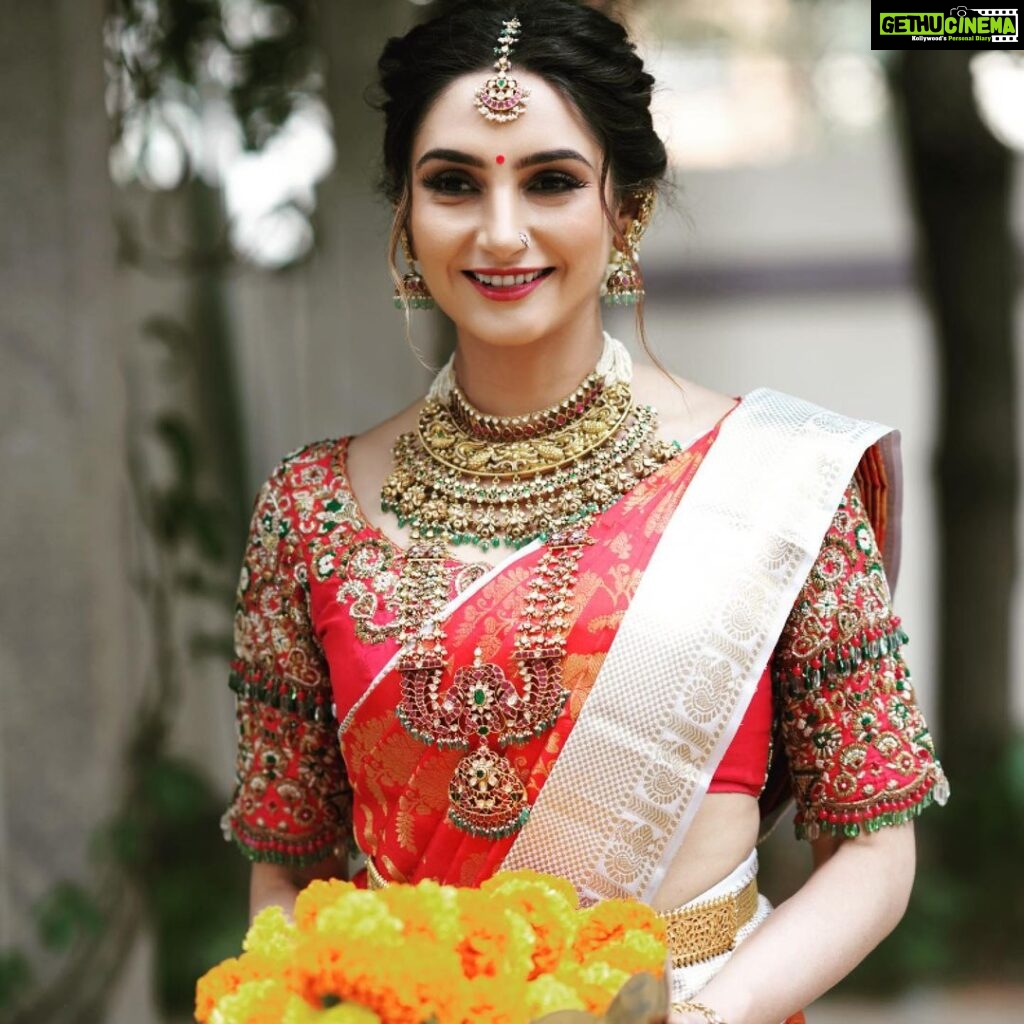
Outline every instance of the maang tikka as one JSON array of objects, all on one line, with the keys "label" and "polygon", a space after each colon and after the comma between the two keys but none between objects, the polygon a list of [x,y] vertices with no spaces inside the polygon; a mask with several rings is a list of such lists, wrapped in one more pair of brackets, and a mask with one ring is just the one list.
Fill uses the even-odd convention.
[{"label": "maang tikka", "polygon": [[623,250],[613,246],[609,267],[609,271],[601,294],[604,301],[612,305],[635,305],[644,295],[643,281],[639,266],[638,248],[640,240],[650,222],[653,212],[655,197],[654,191],[648,190],[640,194],[637,214],[626,231]]},{"label": "maang tikka", "polygon": [[494,67],[494,74],[475,92],[475,107],[488,120],[503,123],[515,120],[525,112],[529,90],[521,85],[511,73],[511,54],[519,36],[521,25],[517,17],[503,23],[503,32],[498,38],[494,51],[497,56]]},{"label": "maang tikka", "polygon": [[395,285],[394,302],[397,309],[433,309],[436,303],[427,286],[425,281],[418,271],[406,231],[402,230],[400,237],[400,242],[404,258],[407,265],[407,271],[400,283]]}]

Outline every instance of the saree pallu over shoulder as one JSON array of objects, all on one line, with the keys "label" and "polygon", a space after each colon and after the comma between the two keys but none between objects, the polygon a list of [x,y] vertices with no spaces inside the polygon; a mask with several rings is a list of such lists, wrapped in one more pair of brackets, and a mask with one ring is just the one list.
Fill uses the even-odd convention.
[{"label": "saree pallu over shoulder", "polygon": [[[404,725],[400,714],[404,686],[401,650],[385,661],[371,681],[338,679],[335,684],[340,744],[354,790],[354,832],[356,840],[388,880],[411,881],[428,878],[459,885],[475,885],[492,875],[504,858],[515,837],[473,834],[452,817],[450,782],[463,753],[440,744],[431,744]],[[518,776],[530,805],[543,787],[588,698],[593,683],[664,528],[717,437],[717,427],[651,475],[592,522],[579,558],[578,577],[572,599],[561,680],[569,696],[553,725],[531,736],[496,744]],[[477,649],[484,663],[499,665],[519,686],[515,643],[537,572],[543,570],[546,547],[538,542],[522,549],[480,578],[442,610],[434,621],[444,624],[446,657],[440,684],[442,695],[458,684],[459,671],[473,663]]]},{"label": "saree pallu over shoulder", "polygon": [[718,437],[667,526],[634,595],[579,718],[535,802],[530,819],[500,866],[504,871],[527,867],[568,877],[586,902],[618,897],[649,901],[657,890],[698,809],[720,759],[735,734],[850,479],[857,473],[893,582],[898,570],[900,489],[897,434],[881,424],[853,419],[766,388],[751,392],[722,424]]}]

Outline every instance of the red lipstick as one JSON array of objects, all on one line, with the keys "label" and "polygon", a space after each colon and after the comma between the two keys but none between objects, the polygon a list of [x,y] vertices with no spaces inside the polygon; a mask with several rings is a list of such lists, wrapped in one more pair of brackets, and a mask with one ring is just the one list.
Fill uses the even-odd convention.
[{"label": "red lipstick", "polygon": [[[481,268],[464,272],[467,278],[482,295],[494,301],[515,301],[523,298],[533,292],[553,272],[553,268],[533,268],[518,267],[514,268]],[[497,282],[506,277],[529,277],[535,275],[532,279],[519,284],[502,284]],[[491,280],[480,280],[486,278]]]}]

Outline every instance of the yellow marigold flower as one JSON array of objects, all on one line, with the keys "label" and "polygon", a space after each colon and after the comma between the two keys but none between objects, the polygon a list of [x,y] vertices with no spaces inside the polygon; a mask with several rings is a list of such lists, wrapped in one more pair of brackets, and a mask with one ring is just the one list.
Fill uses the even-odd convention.
[{"label": "yellow marigold flower", "polygon": [[266,978],[244,982],[235,992],[221,998],[210,1016],[210,1024],[280,1024],[288,999],[288,992],[278,978]]},{"label": "yellow marigold flower", "polygon": [[311,931],[315,928],[318,915],[322,908],[332,905],[345,895],[356,890],[355,885],[347,881],[336,879],[329,880],[314,880],[297,895],[293,916],[296,926],[302,931]]},{"label": "yellow marigold flower", "polygon": [[271,960],[284,960],[292,954],[297,944],[298,934],[296,927],[288,920],[282,908],[276,905],[264,908],[255,917],[243,941],[243,949],[266,957]]},{"label": "yellow marigold flower", "polygon": [[414,886],[402,885],[389,886],[378,894],[391,913],[402,921],[405,935],[425,935],[443,944],[453,946],[458,936],[459,900],[459,890],[451,886],[443,886],[431,881],[423,881]]},{"label": "yellow marigold flower", "polygon": [[526,1004],[530,1020],[561,1010],[586,1010],[586,1004],[574,988],[550,974],[546,974],[529,983],[526,989]]},{"label": "yellow marigold flower", "polygon": [[264,958],[254,954],[246,953],[238,958],[229,958],[205,973],[197,982],[195,1015],[198,1022],[205,1024],[209,1020],[214,1009],[222,998],[237,991],[241,985],[249,981],[270,977],[273,972],[272,964]]},{"label": "yellow marigold flower", "polygon": [[401,920],[392,914],[379,894],[354,888],[329,905],[321,908],[316,918],[316,931],[321,934],[331,934],[344,940],[346,944],[355,944],[362,940],[367,940],[379,947],[398,944],[401,940],[403,929]]},{"label": "yellow marigold flower", "polygon": [[499,893],[507,889],[520,890],[531,887],[545,894],[553,892],[559,894],[566,903],[574,910],[578,907],[578,897],[575,889],[569,881],[563,878],[526,869],[509,872],[500,872],[481,884],[480,891],[486,893]]},{"label": "yellow marigold flower", "polygon": [[556,974],[557,979],[575,990],[584,1003],[588,1012],[604,1015],[614,996],[629,979],[630,975],[624,971],[618,970],[602,962],[579,964],[565,962],[559,968]]},{"label": "yellow marigold flower", "polygon": [[321,1013],[317,1019],[316,1024],[383,1024],[381,1019],[375,1012],[351,1002],[346,1002],[333,1007]]},{"label": "yellow marigold flower", "polygon": [[281,1020],[280,1024],[321,1024],[323,1011],[320,1007],[315,1007],[294,993],[290,993]]}]

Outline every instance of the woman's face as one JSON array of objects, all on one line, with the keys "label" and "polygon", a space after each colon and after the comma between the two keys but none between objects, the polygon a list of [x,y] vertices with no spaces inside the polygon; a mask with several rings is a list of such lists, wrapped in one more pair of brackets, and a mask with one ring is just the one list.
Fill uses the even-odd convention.
[{"label": "woman's face", "polygon": [[[412,148],[410,234],[420,270],[437,303],[456,324],[461,342],[473,341],[506,346],[558,339],[574,331],[593,331],[600,327],[599,290],[606,269],[614,232],[603,213],[600,198],[601,148],[574,107],[543,79],[526,71],[516,76],[531,91],[526,112],[517,121],[500,124],[486,120],[474,107],[474,93],[488,75],[482,71],[455,79],[439,96],[423,120]],[[524,231],[530,240],[528,249],[520,237]],[[605,197],[611,207],[610,187]]]}]

